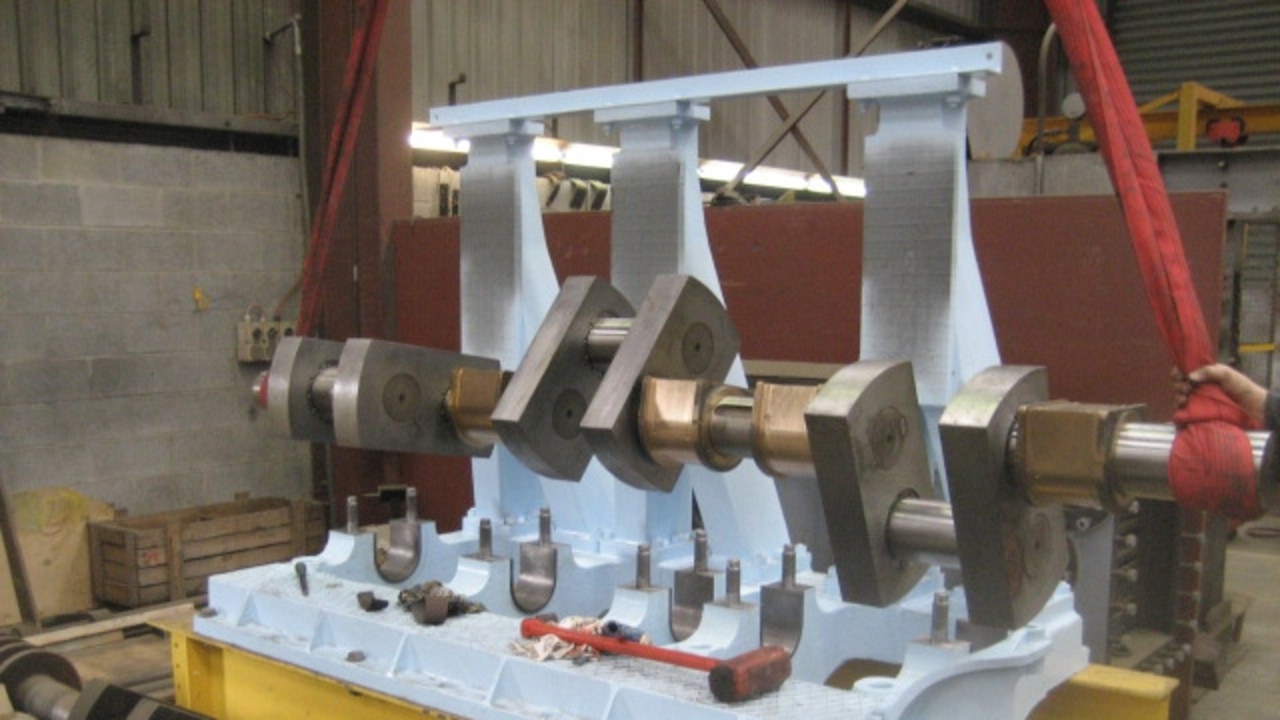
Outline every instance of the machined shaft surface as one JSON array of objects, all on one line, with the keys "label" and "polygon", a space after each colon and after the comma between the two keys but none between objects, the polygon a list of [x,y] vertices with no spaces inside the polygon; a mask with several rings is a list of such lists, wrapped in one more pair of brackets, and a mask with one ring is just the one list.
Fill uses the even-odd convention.
[{"label": "machined shaft surface", "polygon": [[633,322],[633,318],[604,318],[597,321],[588,333],[586,346],[588,359],[593,363],[599,365],[607,365],[613,359],[629,332]]},{"label": "machined shaft surface", "polygon": [[[1124,422],[1118,425],[1107,457],[1105,483],[1115,487],[1106,491],[1120,498],[1137,499],[1174,500],[1169,484],[1169,466],[1177,427],[1170,423]],[[1247,431],[1247,436],[1251,446],[1254,469],[1261,485],[1275,486],[1278,480],[1275,466],[1276,460],[1268,451],[1272,433],[1264,431]],[[1016,467],[1019,446],[1023,430],[1015,425],[1009,437],[1008,452],[1011,467]],[[1085,505],[1096,502],[1097,494],[1082,487],[1078,497],[1071,498]]]},{"label": "machined shaft surface", "polygon": [[13,692],[18,708],[42,720],[69,720],[74,706],[80,695],[80,691],[55,680],[45,675],[34,675],[21,683]]},{"label": "machined shaft surface", "polygon": [[907,497],[899,500],[890,514],[886,528],[887,541],[892,554],[900,560],[950,567],[959,567],[958,547],[952,505],[943,501]]},{"label": "machined shaft surface", "polygon": [[752,421],[754,410],[754,398],[745,396],[723,397],[709,412],[709,437],[717,452],[728,456],[745,459],[752,457]]},{"label": "machined shaft surface", "polygon": [[[1126,494],[1134,498],[1172,500],[1173,496],[1168,486],[1169,461],[1177,428],[1171,424],[1134,422],[1122,426],[1116,439],[1112,468],[1117,479],[1121,482]],[[1261,481],[1267,480],[1269,473],[1268,462],[1275,463],[1266,455],[1271,434],[1265,431],[1249,431],[1245,432],[1250,442],[1254,468]],[[1269,482],[1276,483],[1273,476]]]},{"label": "machined shaft surface", "polygon": [[311,404],[316,411],[324,417],[331,417],[333,405],[333,390],[338,374],[338,366],[323,367],[311,382],[308,396]]}]

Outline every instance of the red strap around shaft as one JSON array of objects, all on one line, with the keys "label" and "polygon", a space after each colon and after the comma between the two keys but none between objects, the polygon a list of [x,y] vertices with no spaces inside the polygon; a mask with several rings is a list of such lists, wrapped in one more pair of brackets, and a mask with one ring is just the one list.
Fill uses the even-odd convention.
[{"label": "red strap around shaft", "polygon": [[[1173,214],[1155,158],[1127,82],[1094,0],[1046,0],[1085,103],[1110,175],[1122,205],[1133,247],[1158,326],[1176,366],[1185,373],[1215,361],[1216,357],[1188,269]],[[1250,443],[1242,429],[1249,424],[1248,416],[1215,385],[1205,385],[1198,389],[1174,418],[1179,428],[1170,461],[1170,485],[1178,502],[1188,508],[1214,512],[1231,518],[1248,519],[1262,514]]]}]

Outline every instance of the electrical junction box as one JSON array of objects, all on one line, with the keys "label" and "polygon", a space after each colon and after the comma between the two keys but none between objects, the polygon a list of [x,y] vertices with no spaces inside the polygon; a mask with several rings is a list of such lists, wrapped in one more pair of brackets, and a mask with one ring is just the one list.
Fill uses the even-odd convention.
[{"label": "electrical junction box", "polygon": [[245,320],[238,322],[237,335],[237,360],[242,363],[269,363],[272,359],[278,343],[281,339],[295,334],[295,324],[291,321]]}]

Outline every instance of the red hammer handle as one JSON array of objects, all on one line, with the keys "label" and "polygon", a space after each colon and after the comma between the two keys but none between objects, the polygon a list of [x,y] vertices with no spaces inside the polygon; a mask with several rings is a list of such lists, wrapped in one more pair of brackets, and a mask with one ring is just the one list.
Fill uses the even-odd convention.
[{"label": "red hammer handle", "polygon": [[709,673],[709,684],[712,694],[721,702],[741,702],[778,689],[789,678],[791,671],[790,654],[778,646],[764,646],[732,658],[721,660],[621,639],[566,629],[528,617],[521,622],[522,637],[529,638],[551,635],[575,644],[589,646],[603,652],[636,657],[656,661]]},{"label": "red hammer handle", "polygon": [[680,651],[672,650],[642,643],[567,629],[532,618],[525,618],[521,624],[521,633],[524,638],[532,638],[551,635],[574,644],[588,646],[600,651],[620,655],[632,656],[710,673],[719,661],[715,659]]}]

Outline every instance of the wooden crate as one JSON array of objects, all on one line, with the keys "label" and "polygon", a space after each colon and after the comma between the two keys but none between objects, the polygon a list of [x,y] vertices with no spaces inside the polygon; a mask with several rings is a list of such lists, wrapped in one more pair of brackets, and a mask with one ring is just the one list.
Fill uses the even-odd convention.
[{"label": "wooden crate", "polygon": [[209,575],[316,553],[323,547],[327,531],[323,505],[315,502],[277,498],[255,498],[92,524],[89,528],[93,596],[103,602],[132,607],[179,599],[204,593]]}]

